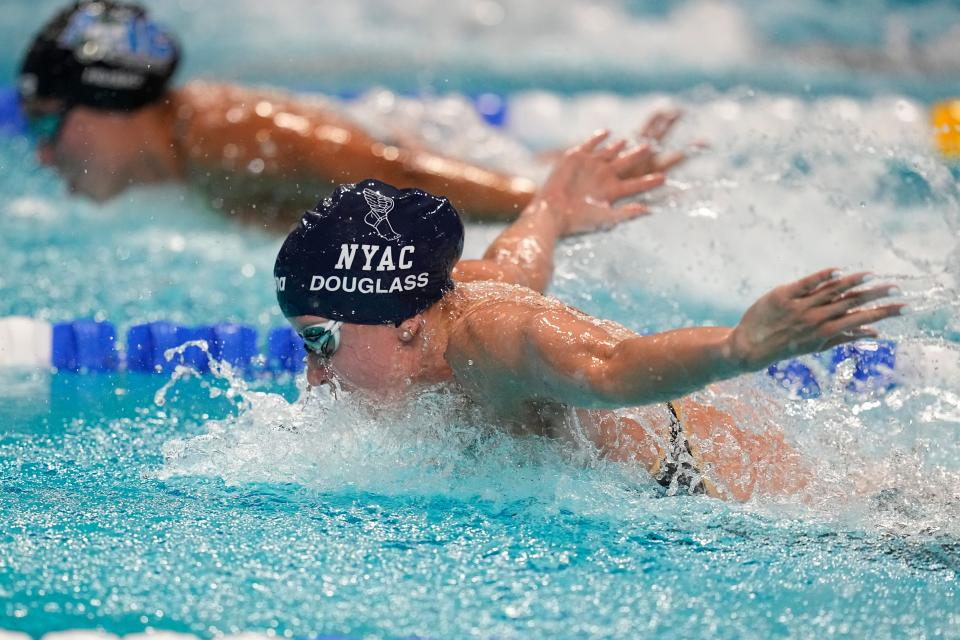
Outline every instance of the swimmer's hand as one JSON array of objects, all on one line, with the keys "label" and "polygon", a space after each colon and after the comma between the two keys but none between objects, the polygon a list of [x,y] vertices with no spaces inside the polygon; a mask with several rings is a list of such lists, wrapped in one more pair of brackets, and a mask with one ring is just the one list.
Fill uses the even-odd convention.
[{"label": "swimmer's hand", "polygon": [[[665,173],[688,158],[688,153],[681,151],[662,152],[662,143],[676,123],[682,116],[682,112],[677,109],[668,109],[654,112],[637,133],[638,148],[645,147],[647,152],[636,164],[633,170],[633,176],[639,176],[654,173]],[[694,144],[690,149],[695,150],[701,149],[707,145],[701,141]]]},{"label": "swimmer's hand", "polygon": [[[631,177],[638,177],[655,173],[664,173],[686,160],[689,156],[700,152],[709,145],[703,140],[694,141],[686,151],[664,151],[663,142],[682,115],[679,109],[665,109],[654,112],[642,127],[635,132],[638,154],[637,160],[630,172]],[[563,149],[554,149],[537,154],[538,160],[553,163],[563,156]]]},{"label": "swimmer's hand", "polygon": [[789,284],[781,286],[764,295],[748,309],[737,326],[729,335],[726,348],[729,357],[744,371],[758,370],[774,362],[793,356],[825,350],[837,345],[864,338],[875,338],[879,333],[866,325],[901,314],[905,304],[889,304],[870,307],[865,306],[890,295],[897,289],[892,285],[886,284],[860,289],[855,289],[867,281],[869,274],[862,272],[840,278],[834,269],[826,269]]},{"label": "swimmer's hand", "polygon": [[610,228],[617,224],[649,213],[646,205],[636,202],[617,205],[619,201],[643,193],[663,184],[665,177],[662,173],[644,173],[641,169],[648,166],[652,155],[649,146],[645,145],[627,150],[627,141],[619,140],[600,146],[610,134],[606,131],[598,131],[587,141],[566,151],[559,160],[534,199],[545,203],[559,224],[563,236]]}]

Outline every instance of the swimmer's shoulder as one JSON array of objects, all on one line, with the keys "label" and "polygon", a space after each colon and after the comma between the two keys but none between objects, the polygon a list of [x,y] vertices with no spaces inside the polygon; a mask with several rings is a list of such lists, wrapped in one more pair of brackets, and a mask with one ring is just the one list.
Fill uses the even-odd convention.
[{"label": "swimmer's shoulder", "polygon": [[173,93],[173,100],[176,108],[178,134],[184,145],[194,151],[193,156],[217,155],[225,145],[250,159],[271,154],[274,145],[292,145],[300,150],[296,157],[299,161],[304,152],[329,152],[331,144],[339,149],[346,144],[363,144],[369,141],[365,132],[349,119],[336,112],[328,101],[321,96],[297,95],[267,87],[251,87],[196,79]]},{"label": "swimmer's shoulder", "polygon": [[174,91],[175,100],[181,109],[191,109],[193,118],[200,119],[207,117],[216,117],[218,121],[231,108],[249,109],[253,110],[260,96],[259,93],[241,85],[204,80],[192,80]]},{"label": "swimmer's shoulder", "polygon": [[487,335],[494,329],[501,335],[511,331],[524,331],[534,323],[549,322],[551,317],[562,314],[601,328],[614,340],[622,340],[638,335],[619,323],[594,317],[555,298],[519,285],[492,281],[458,282],[455,292],[457,299],[457,318],[454,328],[478,335]]},{"label": "swimmer's shoulder", "polygon": [[172,92],[173,100],[184,116],[205,128],[214,127],[228,128],[253,124],[261,127],[276,124],[277,116],[281,115],[280,124],[292,119],[283,115],[296,115],[309,118],[311,124],[322,124],[328,122],[339,122],[344,119],[335,112],[331,103],[320,95],[299,95],[268,86],[250,86],[206,80],[193,80]]},{"label": "swimmer's shoulder", "polygon": [[452,295],[454,318],[451,327],[451,341],[465,348],[477,348],[496,351],[501,345],[517,344],[520,337],[541,316],[545,316],[568,309],[567,305],[556,299],[519,285],[494,281],[459,282]]},{"label": "swimmer's shoulder", "polygon": [[515,313],[543,308],[551,306],[556,302],[524,286],[493,280],[478,280],[457,283],[453,296],[456,302],[458,321],[468,322],[473,318],[484,317],[491,314]]},{"label": "swimmer's shoulder", "polygon": [[544,298],[537,293],[520,286],[491,281],[458,283],[455,290],[444,303],[451,308],[453,317],[448,329],[446,349],[444,356],[457,382],[466,393],[486,407],[508,416],[517,414],[523,404],[522,385],[518,383],[517,375],[522,369],[522,354],[516,347],[526,324],[526,320],[537,307],[532,301]]}]

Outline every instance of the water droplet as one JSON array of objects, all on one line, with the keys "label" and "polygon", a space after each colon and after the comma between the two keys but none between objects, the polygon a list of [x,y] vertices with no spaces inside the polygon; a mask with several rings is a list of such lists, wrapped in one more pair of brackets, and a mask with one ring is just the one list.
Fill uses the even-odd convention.
[{"label": "water droplet", "polygon": [[233,107],[227,111],[226,116],[225,115],[227,121],[234,124],[239,122],[243,119],[244,115],[244,110],[240,107]]},{"label": "water droplet", "polygon": [[255,111],[257,115],[265,118],[271,116],[274,110],[273,104],[265,100],[257,103],[255,107]]}]

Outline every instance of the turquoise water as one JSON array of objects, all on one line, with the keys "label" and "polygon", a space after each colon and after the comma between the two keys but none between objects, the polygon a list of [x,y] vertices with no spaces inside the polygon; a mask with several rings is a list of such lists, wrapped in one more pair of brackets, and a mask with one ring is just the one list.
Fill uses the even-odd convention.
[{"label": "turquoise water", "polygon": [[[183,386],[162,411],[152,405],[157,379],[132,375],[86,378],[56,375],[35,413],[5,431],[0,450],[2,477],[2,626],[37,634],[50,629],[99,626],[120,634],[149,626],[207,635],[253,629],[287,635],[338,634],[381,637],[633,637],[642,632],[689,637],[956,637],[958,545],[953,534],[879,531],[825,522],[795,506],[776,509],[733,506],[707,499],[662,499],[651,484],[611,467],[578,465],[547,443],[510,443],[490,433],[465,442],[448,434],[393,431],[398,440],[381,449],[326,451],[328,456],[294,460],[283,481],[254,481],[269,476],[278,457],[297,458],[308,445],[274,434],[273,451],[239,465],[222,442],[203,451],[219,450],[227,477],[158,477],[165,442],[210,432],[208,417],[233,414],[228,402],[211,400],[198,383]],[[314,425],[303,437],[348,437],[363,424]],[[871,507],[893,518],[914,518],[914,505],[890,504]],[[332,469],[348,460],[360,469]],[[440,459],[431,466],[423,462],[431,453]]]},{"label": "turquoise water", "polygon": [[[433,0],[338,2],[236,0],[228,12],[197,0],[170,0],[148,4],[157,16],[175,28],[189,46],[183,65],[184,76],[206,76],[336,92],[365,90],[374,83],[398,90],[430,92],[500,90],[510,93],[536,86],[563,93],[591,90],[630,93],[642,91],[681,91],[704,84],[724,90],[741,86],[816,95],[842,93],[863,96],[893,91],[925,99],[955,95],[960,68],[956,32],[960,11],[955,0],[861,0],[853,4],[826,0],[796,0],[791,2],[686,0],[668,3],[652,0],[556,0],[550,10],[507,0],[458,0],[444,4]],[[64,3],[57,0],[10,0],[0,16],[0,33],[10,52],[0,57],[0,77],[9,77],[36,24]]]},{"label": "turquoise water", "polygon": [[[439,42],[416,60],[428,71],[400,74],[393,88],[484,87],[490,81],[515,90],[505,133],[485,131],[457,100],[406,101],[389,92],[372,93],[340,108],[369,124],[396,117],[432,141],[502,166],[542,176],[528,149],[568,145],[602,124],[626,136],[651,108],[669,99],[688,110],[675,143],[707,138],[712,149],[682,168],[653,203],[654,215],[609,233],[571,239],[559,251],[553,293],[578,306],[640,330],[735,322],[749,301],[775,284],[825,266],[869,268],[898,283],[916,314],[882,327],[901,347],[899,387],[890,393],[854,397],[844,392],[845,370],[819,401],[790,401],[762,376],[750,376],[710,392],[720,406],[739,398],[771,414],[818,473],[813,489],[802,498],[735,505],[699,498],[664,499],[646,475],[547,440],[508,438],[441,388],[387,419],[369,415],[358,401],[302,394],[296,380],[171,379],[123,374],[84,377],[21,371],[0,371],[0,629],[30,632],[99,627],[116,634],[166,628],[209,637],[243,630],[297,636],[475,638],[634,637],[960,637],[956,587],[960,560],[960,368],[957,298],[959,209],[953,174],[930,150],[922,98],[948,92],[949,66],[922,74],[895,56],[880,35],[891,17],[903,16],[927,61],[951,26],[952,3],[886,3],[839,11],[830,3],[725,5],[718,17],[750,37],[751,47],[703,40],[716,65],[689,57],[704,3],[664,12],[642,2],[603,5],[629,34],[660,26],[673,37],[648,46],[677,60],[668,71],[622,71],[621,50],[600,44],[565,18],[585,8],[572,1],[551,21],[507,5],[506,30],[476,31],[476,20],[497,14],[491,3],[455,4],[431,14],[480,40]],[[23,141],[0,140],[0,316],[20,314],[54,321],[93,316],[125,326],[156,318],[188,323],[235,320],[265,329],[279,324],[269,273],[280,239],[216,215],[199,197],[172,187],[135,191],[102,208],[67,196],[54,175],[36,167]],[[345,60],[338,57],[298,76],[277,61],[295,58],[302,72],[311,29],[244,2],[228,17],[183,0],[163,6],[197,52],[184,76],[203,72],[295,87],[353,88],[348,80],[325,72]],[[356,33],[379,10],[387,16],[351,55],[372,68],[407,38],[415,17],[374,2],[331,6],[324,29]],[[567,34],[575,51],[597,50],[579,65],[621,80],[613,88],[559,64],[545,37],[522,64],[506,53],[537,20],[548,34]],[[238,62],[235,39],[199,37],[211,24],[224,31],[260,20],[289,29],[282,43],[269,27],[255,35],[259,64]],[[818,42],[817,54],[775,73],[749,52],[807,52]],[[21,39],[29,4],[11,3],[0,29]],[[470,225],[466,253],[477,256],[498,228]],[[868,48],[879,62],[870,73],[856,71],[856,48]],[[479,70],[462,57],[476,43],[488,45]],[[827,79],[807,92],[806,78]]]}]

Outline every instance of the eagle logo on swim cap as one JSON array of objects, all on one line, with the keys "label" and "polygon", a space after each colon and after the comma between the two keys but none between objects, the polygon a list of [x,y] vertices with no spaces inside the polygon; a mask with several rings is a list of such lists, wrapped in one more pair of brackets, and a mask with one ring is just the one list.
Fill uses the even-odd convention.
[{"label": "eagle logo on swim cap", "polygon": [[394,229],[389,220],[388,216],[394,207],[394,199],[383,195],[366,187],[362,192],[364,198],[371,209],[364,218],[364,222],[373,228],[381,238],[392,241],[398,239],[400,236]]}]

